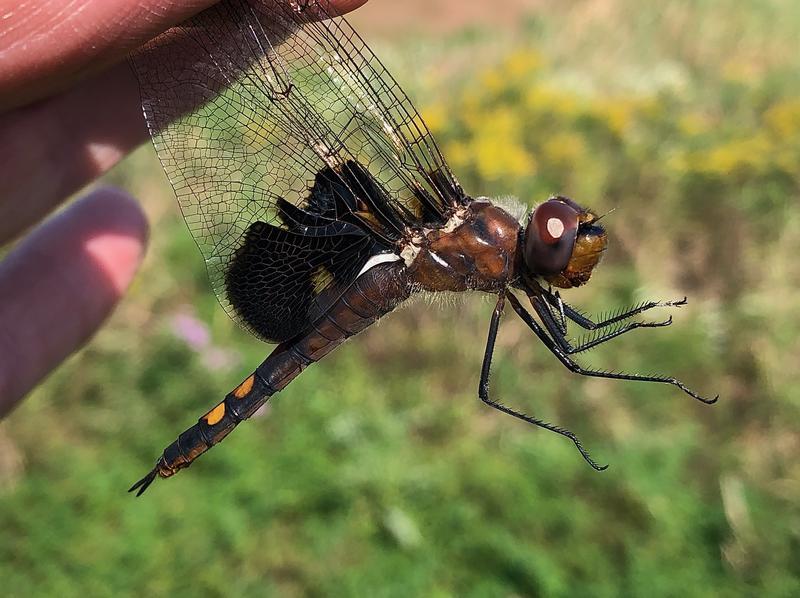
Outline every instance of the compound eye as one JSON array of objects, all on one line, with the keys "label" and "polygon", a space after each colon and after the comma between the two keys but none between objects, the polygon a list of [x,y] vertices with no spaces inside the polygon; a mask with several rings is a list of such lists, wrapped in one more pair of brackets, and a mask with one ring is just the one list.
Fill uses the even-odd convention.
[{"label": "compound eye", "polygon": [[567,266],[571,257],[577,235],[579,220],[579,212],[573,206],[555,198],[547,201],[534,210],[527,228],[525,244],[525,263],[534,274],[554,274],[562,272]]},{"label": "compound eye", "polygon": [[558,243],[568,231],[568,228],[577,228],[577,213],[569,206],[558,201],[550,200],[538,208],[533,214],[533,218],[539,237],[545,244],[550,245]]}]

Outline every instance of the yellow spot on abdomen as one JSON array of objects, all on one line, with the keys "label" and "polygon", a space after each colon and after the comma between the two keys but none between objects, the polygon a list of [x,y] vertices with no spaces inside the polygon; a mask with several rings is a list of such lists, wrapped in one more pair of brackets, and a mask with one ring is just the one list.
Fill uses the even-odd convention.
[{"label": "yellow spot on abdomen", "polygon": [[215,407],[204,416],[205,421],[209,425],[213,425],[219,422],[223,417],[225,413],[225,406],[224,401]]},{"label": "yellow spot on abdomen", "polygon": [[254,384],[254,375],[251,375],[234,390],[232,394],[238,399],[242,399],[248,395],[252,389]]}]

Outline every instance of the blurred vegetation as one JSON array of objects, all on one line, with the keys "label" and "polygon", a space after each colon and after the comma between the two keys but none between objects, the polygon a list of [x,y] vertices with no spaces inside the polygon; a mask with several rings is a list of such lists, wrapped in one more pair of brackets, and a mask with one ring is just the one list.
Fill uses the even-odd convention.
[{"label": "blurred vegetation", "polygon": [[476,296],[439,308],[418,300],[304,373],[263,412],[190,469],[134,500],[123,491],[151,466],[161,449],[260,362],[268,349],[237,329],[219,308],[206,283],[204,268],[148,147],[138,152],[108,178],[142,197],[154,223],[152,252],[128,300],[90,345],[67,363],[0,427],[0,572],[7,595],[178,595],[675,596],[800,595],[800,398],[795,368],[800,361],[800,214],[796,208],[800,194],[800,4],[790,1],[575,2],[533,14],[513,32],[476,27],[440,37],[374,44],[418,102],[466,189],[474,195],[513,195],[531,204],[557,191],[611,214],[607,221],[613,245],[589,287],[568,294],[568,301],[594,313],[645,299],[691,297],[671,328],[631,334],[590,354],[588,363],[605,368],[675,374],[705,393],[721,393],[720,404],[705,408],[671,388],[583,379],[566,373],[513,316],[503,322],[493,376],[494,393],[508,403],[574,430],[609,471],[598,475],[585,464],[569,442],[483,407],[475,395],[490,305]]}]

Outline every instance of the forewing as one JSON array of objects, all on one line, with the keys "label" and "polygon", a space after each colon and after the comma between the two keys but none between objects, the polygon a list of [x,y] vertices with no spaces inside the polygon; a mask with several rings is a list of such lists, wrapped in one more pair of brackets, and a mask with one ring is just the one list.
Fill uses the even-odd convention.
[{"label": "forewing", "polygon": [[[340,172],[348,162],[365,166],[372,180],[365,184],[366,177],[341,177],[357,198],[379,191],[382,201],[367,202],[369,210],[387,212],[374,219],[362,209],[327,216],[382,225],[368,227],[373,235],[389,245],[400,237],[403,226],[440,221],[449,209],[466,200],[417,111],[388,72],[344,19],[330,16],[326,1],[294,2],[279,0],[225,0],[154,40],[131,58],[141,86],[143,110],[157,151],[177,195],[187,223],[205,257],[212,283],[226,311],[238,318],[226,287],[226,273],[255,222],[281,226],[276,208],[279,198],[304,208],[318,172]],[[277,297],[289,295],[280,287],[292,279],[285,271],[264,286]],[[354,279],[363,264],[355,261],[348,270],[339,264],[339,287]],[[332,302],[336,297],[316,282],[317,311],[324,311],[323,298]]]}]

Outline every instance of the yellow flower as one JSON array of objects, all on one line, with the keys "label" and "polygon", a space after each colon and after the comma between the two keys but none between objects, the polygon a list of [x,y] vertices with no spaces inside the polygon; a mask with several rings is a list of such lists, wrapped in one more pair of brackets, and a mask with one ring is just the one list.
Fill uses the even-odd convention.
[{"label": "yellow flower", "polygon": [[493,69],[485,71],[480,77],[479,84],[489,95],[494,95],[505,90],[510,86],[506,77],[503,72]]},{"label": "yellow flower", "polygon": [[724,176],[744,171],[763,171],[774,157],[774,149],[764,135],[758,135],[753,137],[731,141],[709,150],[689,153],[682,158],[681,170]]},{"label": "yellow flower", "polygon": [[529,84],[529,80],[542,65],[542,60],[539,54],[530,50],[519,50],[508,55],[498,66],[485,70],[480,78],[480,86],[491,95],[495,95],[508,89],[521,86],[525,87]]},{"label": "yellow flower", "polygon": [[529,77],[541,68],[543,64],[542,58],[537,52],[530,50],[521,50],[512,53],[506,58],[501,68],[508,78],[516,80],[525,79]]},{"label": "yellow flower", "polygon": [[478,124],[471,146],[477,170],[482,177],[488,180],[495,180],[505,176],[514,177],[524,176],[536,171],[536,163],[534,158],[523,145],[521,139],[522,133],[518,115],[507,107],[499,107],[484,114]]},{"label": "yellow flower", "polygon": [[445,130],[448,123],[447,107],[441,103],[434,103],[424,108],[422,112],[423,119],[431,131],[438,132]]},{"label": "yellow flower", "polygon": [[497,180],[507,177],[516,178],[530,175],[536,172],[537,165],[534,157],[521,146],[513,141],[504,141],[496,136],[483,139],[476,139],[473,145],[477,170],[480,176],[487,180]]},{"label": "yellow flower", "polygon": [[536,114],[541,114],[548,115],[553,114],[568,117],[572,117],[579,113],[580,109],[574,94],[566,93],[544,86],[536,86],[529,89],[525,96],[524,102],[527,109]]},{"label": "yellow flower", "polygon": [[609,130],[619,137],[623,136],[633,119],[633,115],[635,107],[635,101],[611,98],[598,100],[592,103],[591,112],[601,121],[606,124]]},{"label": "yellow flower", "polygon": [[482,103],[483,98],[476,92],[466,92],[464,96],[460,99],[460,105],[454,111],[456,116],[460,118],[469,130],[474,130],[479,127],[485,118]]},{"label": "yellow flower", "polygon": [[576,165],[585,156],[586,147],[582,137],[573,133],[560,133],[555,135],[547,137],[541,145],[541,153],[545,161],[550,165],[560,168],[564,168]]},{"label": "yellow flower", "polygon": [[678,121],[678,126],[681,133],[688,136],[697,136],[707,132],[710,130],[709,122],[706,118],[699,114],[688,114],[681,117]]},{"label": "yellow flower", "polygon": [[469,146],[466,143],[460,142],[452,142],[445,144],[443,151],[446,159],[451,166],[456,169],[466,168],[470,165],[472,158],[472,153]]},{"label": "yellow flower", "polygon": [[771,107],[764,115],[764,121],[769,129],[782,139],[797,139],[800,135],[800,99],[790,99],[778,103]]}]

